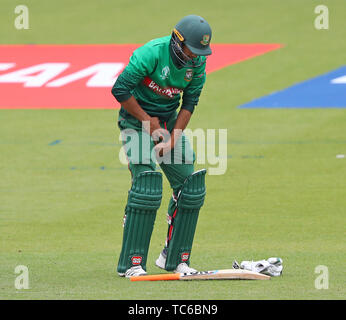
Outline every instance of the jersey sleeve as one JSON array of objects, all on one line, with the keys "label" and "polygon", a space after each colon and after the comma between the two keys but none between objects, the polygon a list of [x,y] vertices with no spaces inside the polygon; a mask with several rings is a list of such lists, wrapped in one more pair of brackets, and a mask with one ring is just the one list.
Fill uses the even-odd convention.
[{"label": "jersey sleeve", "polygon": [[134,51],[130,59],[128,64],[123,71],[119,76],[113,86],[111,91],[113,95],[120,103],[127,100],[132,96],[131,91],[142,81],[144,77],[153,73],[155,69],[157,64],[157,60],[155,57],[155,53],[153,49],[142,46]]},{"label": "jersey sleeve", "polygon": [[198,70],[194,75],[193,78],[187,87],[184,89],[182,103],[181,108],[189,111],[193,113],[195,106],[198,104],[200,95],[206,80],[205,63],[204,61],[204,63]]}]

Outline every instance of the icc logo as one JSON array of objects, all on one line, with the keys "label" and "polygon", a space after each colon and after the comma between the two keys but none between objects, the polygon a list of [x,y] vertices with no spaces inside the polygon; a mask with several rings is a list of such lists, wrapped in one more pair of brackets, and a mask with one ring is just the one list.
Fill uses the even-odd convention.
[{"label": "icc logo", "polygon": [[161,74],[160,76],[162,80],[164,80],[168,78],[170,74],[170,68],[167,66],[165,66],[162,70]]}]

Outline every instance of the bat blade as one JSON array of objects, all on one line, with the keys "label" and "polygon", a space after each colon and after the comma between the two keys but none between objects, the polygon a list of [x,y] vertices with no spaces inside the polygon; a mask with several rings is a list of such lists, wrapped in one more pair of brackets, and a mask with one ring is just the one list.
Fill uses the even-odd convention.
[{"label": "bat blade", "polygon": [[225,269],[221,270],[204,271],[195,273],[187,274],[181,274],[180,280],[269,280],[270,276],[255,272],[239,269]]},{"label": "bat blade", "polygon": [[185,280],[268,280],[271,278],[270,276],[254,272],[240,269],[222,269],[224,270],[201,271],[202,272],[188,273],[164,274],[153,275],[137,276],[130,277],[130,281],[150,281]]}]

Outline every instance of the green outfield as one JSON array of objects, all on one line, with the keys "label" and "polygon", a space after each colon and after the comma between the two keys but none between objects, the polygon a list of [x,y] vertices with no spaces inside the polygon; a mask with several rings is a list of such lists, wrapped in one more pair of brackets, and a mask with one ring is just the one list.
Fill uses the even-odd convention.
[{"label": "green outfield", "polygon": [[[327,0],[322,3],[329,7],[329,30],[314,29],[315,8],[321,1],[240,0],[188,1],[177,0],[172,2],[158,0],[136,1],[57,1],[29,0],[25,2],[30,11],[30,30],[14,29],[15,5],[12,0],[2,0],[0,14],[0,44],[65,44],[144,43],[152,38],[168,35],[180,17],[193,13],[205,17],[213,28],[213,43],[281,43],[282,48],[211,73],[188,128],[228,129],[228,165],[226,174],[206,176],[207,195],[198,223],[190,265],[201,270],[230,269],[234,260],[255,260],[277,256],[284,260],[284,275],[269,281],[132,282],[116,275],[116,267],[121,247],[123,213],[130,181],[127,166],[120,163],[118,157],[121,144],[116,124],[117,110],[0,110],[0,299],[303,299],[346,299],[345,277],[346,158],[336,158],[340,154],[346,155],[346,109],[238,109],[240,105],[262,96],[346,65],[346,6],[344,0]],[[164,178],[164,197],[157,216],[149,252],[147,271],[152,274],[164,272],[153,264],[164,244],[167,229],[166,212],[171,190]],[[29,271],[29,289],[18,290],[15,286],[17,265],[27,266]],[[315,288],[316,266],[327,266],[329,276],[328,289]]]}]

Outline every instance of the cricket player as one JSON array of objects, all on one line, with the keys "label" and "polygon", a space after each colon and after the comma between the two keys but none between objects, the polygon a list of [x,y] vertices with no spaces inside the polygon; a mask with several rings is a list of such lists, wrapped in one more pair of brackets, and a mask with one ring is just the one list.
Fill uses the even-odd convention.
[{"label": "cricket player", "polygon": [[197,271],[190,267],[190,256],[199,213],[205,199],[205,169],[195,172],[194,167],[195,155],[183,131],[188,124],[198,102],[206,77],[206,56],[211,55],[210,43],[212,32],[208,22],[202,17],[190,14],[179,21],[170,36],[154,39],[134,51],[126,67],[116,81],[112,89],[112,93],[121,106],[118,119],[118,125],[124,137],[124,148],[128,161],[132,179],[125,209],[123,239],[122,247],[117,269],[119,276],[137,276],[146,274],[146,265],[149,246],[157,211],[160,207],[162,196],[162,173],[155,171],[158,162],[172,189],[172,197],[169,203],[167,216],[168,230],[164,247],[155,263],[157,267],[178,273],[193,272]]}]

